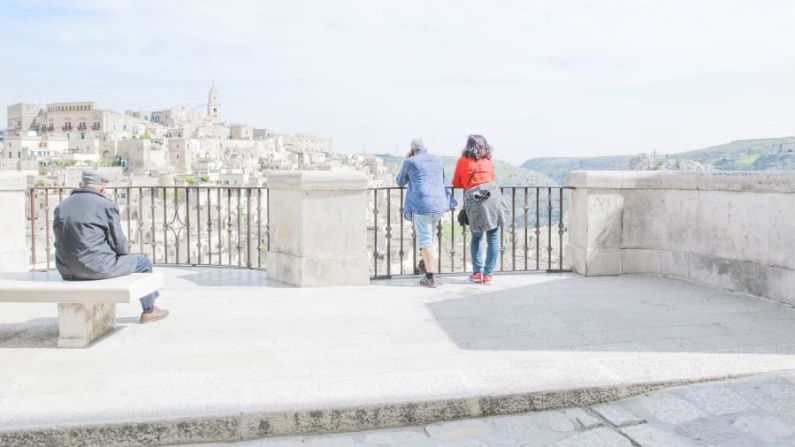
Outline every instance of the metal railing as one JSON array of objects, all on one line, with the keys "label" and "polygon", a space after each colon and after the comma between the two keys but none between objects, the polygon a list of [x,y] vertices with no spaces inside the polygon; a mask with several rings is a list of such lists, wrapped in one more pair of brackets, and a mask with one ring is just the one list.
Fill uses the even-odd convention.
[{"label": "metal railing", "polygon": [[[141,187],[110,187],[105,195],[119,205],[122,223],[128,237],[130,253],[148,255],[157,265],[219,266],[264,269],[270,239],[269,222],[270,213],[268,189],[263,187],[219,187],[215,186]],[[564,256],[567,232],[569,189],[562,187],[501,187],[509,212],[508,219],[501,229],[497,271],[566,271],[569,267]],[[372,259],[370,275],[374,279],[415,274],[420,255],[411,222],[402,218],[405,189],[397,187],[369,189],[368,226],[368,249]],[[31,250],[31,264],[35,270],[55,268],[52,223],[54,209],[71,192],[71,188],[53,187],[36,187],[28,190],[28,234]],[[456,216],[463,203],[463,190],[450,188],[460,207],[445,214],[436,229],[437,271],[441,273],[461,273],[469,270],[469,228],[458,225]]]},{"label": "metal railing", "polygon": [[[130,253],[147,255],[158,265],[198,265],[254,268],[264,268],[269,240],[268,215],[268,190],[262,187],[220,187],[181,186],[177,187],[110,187],[105,195],[119,205],[122,224],[127,231]],[[31,264],[34,269],[51,269],[55,267],[52,227],[53,212],[59,203],[71,192],[71,188],[49,187],[36,187],[28,190],[28,232],[31,249]]]},{"label": "metal railing", "polygon": [[[505,186],[501,188],[503,199],[509,209],[507,220],[500,230],[500,247],[496,270],[500,272],[515,271],[568,271],[569,267],[564,256],[564,247],[567,242],[567,206],[570,201],[569,187],[558,187]],[[370,189],[370,205],[368,213],[369,230],[368,245],[372,254],[371,278],[388,278],[400,275],[416,274],[420,256],[411,222],[402,218],[406,188],[392,187]],[[437,257],[436,271],[440,273],[463,273],[471,270],[468,263],[469,247],[468,243],[469,227],[458,225],[456,216],[463,205],[463,189],[448,188],[460,204],[457,208],[444,214],[436,229]]]}]

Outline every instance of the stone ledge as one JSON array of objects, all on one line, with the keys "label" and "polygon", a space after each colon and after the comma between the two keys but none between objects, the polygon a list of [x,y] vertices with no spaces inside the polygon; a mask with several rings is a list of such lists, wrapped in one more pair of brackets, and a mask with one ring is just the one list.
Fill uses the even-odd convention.
[{"label": "stone ledge", "polygon": [[350,171],[273,171],[267,174],[267,187],[272,190],[277,189],[283,190],[322,191],[362,191],[366,190],[368,183],[367,177],[357,172]]},{"label": "stone ledge", "polygon": [[420,401],[351,407],[335,407],[322,409],[276,412],[256,412],[214,416],[198,416],[191,418],[48,427],[0,431],[0,445],[56,445],[65,447],[76,446],[86,447],[113,445],[119,447],[144,445],[159,446],[186,443],[243,441],[267,437],[349,432],[425,424],[458,419],[597,405],[654,391],[664,388],[744,377],[748,374],[740,374],[689,379],[523,393],[499,396],[487,396],[429,401]]},{"label": "stone ledge", "polygon": [[790,193],[795,192],[795,172],[769,171],[706,172],[656,171],[572,171],[567,175],[566,186],[576,188],[607,189],[656,189],[689,190],[730,191],[737,192],[761,192]]}]

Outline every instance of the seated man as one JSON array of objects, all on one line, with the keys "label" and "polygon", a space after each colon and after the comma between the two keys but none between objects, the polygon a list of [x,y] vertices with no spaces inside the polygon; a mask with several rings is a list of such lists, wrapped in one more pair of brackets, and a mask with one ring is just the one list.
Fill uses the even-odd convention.
[{"label": "seated man", "polygon": [[[85,171],[82,175],[80,188],[76,190],[55,209],[53,224],[56,252],[56,266],[64,280],[97,280],[127,275],[133,273],[152,273],[152,263],[144,256],[128,255],[128,242],[122,231],[119,215],[119,208],[114,202],[104,196],[105,185],[109,180],[97,171]],[[153,305],[160,292],[154,292],[140,299],[143,309],[140,319],[141,323],[153,322],[167,317],[170,312]]]}]

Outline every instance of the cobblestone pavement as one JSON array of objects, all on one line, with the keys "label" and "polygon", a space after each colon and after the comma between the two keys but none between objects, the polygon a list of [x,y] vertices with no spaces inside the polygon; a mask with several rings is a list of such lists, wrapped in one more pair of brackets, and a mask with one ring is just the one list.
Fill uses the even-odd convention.
[{"label": "cobblestone pavement", "polygon": [[306,446],[311,447],[391,447],[404,446],[429,447],[452,446],[459,447],[492,446],[496,447],[545,446],[576,447],[584,446],[615,447],[740,446],[744,447],[767,446],[795,446],[795,370],[735,380],[674,388],[600,406],[446,422],[419,427],[319,436],[275,438],[212,446],[265,447]]}]

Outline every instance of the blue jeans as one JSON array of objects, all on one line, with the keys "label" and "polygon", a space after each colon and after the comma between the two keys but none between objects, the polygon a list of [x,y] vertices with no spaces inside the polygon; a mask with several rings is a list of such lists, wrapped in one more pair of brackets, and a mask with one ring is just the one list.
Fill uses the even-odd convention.
[{"label": "blue jeans", "polygon": [[[154,308],[154,304],[155,300],[159,297],[159,290],[140,298],[140,300],[144,313],[151,312]],[[136,266],[135,273],[151,273],[153,270],[151,261],[147,257],[143,256],[138,256]]]},{"label": "blue jeans", "polygon": [[[481,273],[484,275],[492,275],[496,265],[499,248],[499,227],[494,229],[483,232],[472,231],[471,250],[471,257],[473,268],[473,273]],[[487,245],[485,269],[483,264],[482,249],[482,241],[484,233],[486,234]]]}]

